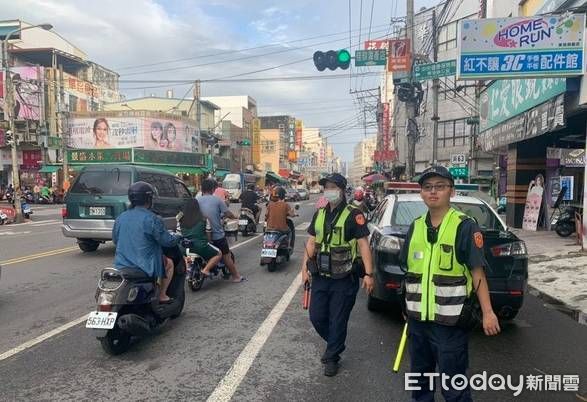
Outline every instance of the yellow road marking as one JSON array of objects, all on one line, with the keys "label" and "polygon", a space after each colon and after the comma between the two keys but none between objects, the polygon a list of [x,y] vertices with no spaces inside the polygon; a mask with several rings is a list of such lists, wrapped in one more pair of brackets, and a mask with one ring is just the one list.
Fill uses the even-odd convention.
[{"label": "yellow road marking", "polygon": [[0,265],[4,266],[16,264],[33,260],[46,257],[51,256],[57,255],[70,252],[78,249],[77,245],[65,248],[52,250],[45,252],[40,253],[22,257],[15,258],[3,261],[0,261]]}]

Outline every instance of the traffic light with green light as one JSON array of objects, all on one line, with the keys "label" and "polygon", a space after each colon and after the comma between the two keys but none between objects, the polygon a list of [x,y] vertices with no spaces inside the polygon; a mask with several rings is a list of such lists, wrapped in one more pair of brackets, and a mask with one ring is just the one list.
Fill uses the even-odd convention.
[{"label": "traffic light with green light", "polygon": [[316,67],[318,71],[323,71],[327,68],[334,71],[338,68],[345,70],[349,68],[351,60],[351,56],[349,51],[345,49],[342,49],[337,51],[333,50],[330,50],[326,52],[316,51],[313,56],[313,60]]}]

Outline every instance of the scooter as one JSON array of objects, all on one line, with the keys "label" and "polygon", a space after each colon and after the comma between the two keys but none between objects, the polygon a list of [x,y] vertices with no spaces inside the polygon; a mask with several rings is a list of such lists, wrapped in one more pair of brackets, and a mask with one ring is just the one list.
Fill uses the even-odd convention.
[{"label": "scooter", "polygon": [[257,221],[255,215],[251,209],[247,208],[241,208],[240,216],[238,222],[239,227],[239,231],[243,236],[247,236],[250,233],[256,233],[257,229]]},{"label": "scooter", "polygon": [[[287,223],[290,230],[289,234],[281,231],[265,230],[262,247],[260,265],[267,265],[268,272],[274,272],[280,264],[281,264],[285,261],[289,261],[294,249],[295,239],[295,228],[292,220],[288,218]],[[295,210],[299,209],[299,205],[295,205]]]},{"label": "scooter", "polygon": [[[202,288],[203,284],[206,279],[212,280],[220,277],[225,280],[229,279],[231,275],[222,258],[214,268],[210,270],[208,277],[202,274],[202,270],[206,266],[207,262],[203,257],[189,249],[189,240],[183,245],[187,248],[185,254],[188,260],[186,280],[189,287],[193,292],[198,291]],[[231,256],[235,262],[236,261],[233,253],[231,251]]]},{"label": "scooter", "polygon": [[102,270],[95,296],[97,304],[97,310],[90,313],[86,322],[86,328],[93,330],[102,347],[107,354],[116,355],[123,353],[129,349],[132,337],[144,337],[156,334],[161,327],[170,319],[175,319],[181,315],[185,301],[185,289],[184,284],[186,275],[185,262],[179,246],[163,249],[165,255],[173,260],[175,268],[172,280],[166,293],[173,300],[169,303],[159,303],[159,289],[155,279],[149,276],[143,271],[137,268],[124,268],[120,269],[106,268]]},{"label": "scooter", "polygon": [[30,219],[30,215],[34,214],[30,206],[27,202],[25,198],[23,197],[21,200],[21,212],[25,219]]},{"label": "scooter", "polygon": [[576,230],[575,213],[576,209],[570,206],[566,206],[563,210],[556,222],[554,229],[557,234],[562,237],[567,237],[573,234]]},{"label": "scooter", "polygon": [[4,225],[8,221],[8,217],[7,214],[2,211],[0,211],[0,225]]},{"label": "scooter", "polygon": [[227,238],[230,237],[234,237],[234,241],[238,241],[238,219],[236,219],[224,218],[223,221],[222,225],[224,228],[224,234],[225,234]]}]

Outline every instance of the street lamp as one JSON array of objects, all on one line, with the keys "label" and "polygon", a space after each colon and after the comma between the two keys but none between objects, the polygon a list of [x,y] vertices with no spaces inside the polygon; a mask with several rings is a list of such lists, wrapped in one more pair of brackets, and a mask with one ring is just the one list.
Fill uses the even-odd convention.
[{"label": "street lamp", "polygon": [[4,84],[5,86],[4,91],[5,103],[4,112],[8,114],[9,129],[12,133],[11,155],[12,159],[12,165],[13,185],[15,192],[14,198],[15,214],[15,222],[20,224],[23,220],[20,198],[21,197],[20,182],[17,154],[17,134],[14,125],[14,105],[13,107],[14,95],[12,89],[12,81],[10,75],[8,60],[8,42],[11,36],[15,33],[34,28],[41,28],[48,31],[54,27],[50,24],[46,23],[16,29],[9,32],[2,42],[2,58],[3,68],[5,75]]}]

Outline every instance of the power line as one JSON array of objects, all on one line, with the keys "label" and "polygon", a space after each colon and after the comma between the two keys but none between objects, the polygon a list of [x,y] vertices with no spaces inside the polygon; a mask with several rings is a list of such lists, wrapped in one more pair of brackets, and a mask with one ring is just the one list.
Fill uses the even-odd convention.
[{"label": "power line", "polygon": [[[120,67],[116,68],[116,71],[132,69],[179,62],[218,56],[243,52],[279,46],[283,46],[287,44],[328,37],[346,35],[347,31],[339,31],[339,32],[314,36],[282,42],[279,42],[263,45],[246,48],[236,49],[221,51],[215,53],[199,55],[186,58],[175,59],[164,61]],[[374,28],[386,27],[388,24],[375,25]]]}]

